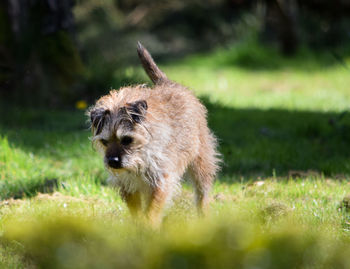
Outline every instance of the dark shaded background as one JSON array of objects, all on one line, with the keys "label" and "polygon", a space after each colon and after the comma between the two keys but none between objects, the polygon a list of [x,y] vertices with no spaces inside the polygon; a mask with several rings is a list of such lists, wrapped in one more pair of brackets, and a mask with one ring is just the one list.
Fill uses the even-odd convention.
[{"label": "dark shaded background", "polygon": [[[255,1],[251,0],[167,0],[152,0],[148,1],[132,0],[79,1],[65,0],[2,0],[0,5],[0,135],[6,136],[12,144],[35,154],[47,154],[51,157],[60,158],[44,148],[45,144],[56,145],[61,138],[69,148],[70,138],[77,134],[80,144],[87,144],[87,129],[85,116],[76,107],[83,110],[97,98],[112,88],[146,81],[146,77],[140,67],[135,51],[138,39],[148,48],[159,64],[171,66],[186,56],[222,48],[240,47],[236,51],[214,64],[222,66],[237,66],[254,71],[273,70],[297,66],[302,72],[315,64],[317,69],[341,64],[348,69],[344,59],[350,55],[350,1],[280,0]],[[269,110],[249,108],[244,109],[228,107],[210,101],[201,96],[209,111],[209,125],[220,140],[219,151],[223,154],[222,181],[239,181],[244,177],[255,180],[274,174],[281,176],[299,176],[303,173],[316,173],[337,178],[346,178],[350,173],[349,137],[350,123],[349,113],[293,111],[278,109]],[[47,131],[53,136],[46,136]]]},{"label": "dark shaded background", "polygon": [[[134,0],[77,1],[69,0],[3,0],[0,4],[0,94],[1,100],[9,100],[19,104],[64,107],[73,104],[78,100],[92,101],[112,86],[116,88],[125,84],[139,82],[138,73],[126,71],[127,67],[137,65],[134,48],[137,40],[141,40],[145,45],[151,48],[154,56],[163,63],[200,51],[207,51],[219,47],[229,46],[242,40],[242,32],[252,31],[256,44],[276,49],[285,57],[293,57],[300,48],[310,48],[315,52],[328,51],[339,63],[348,53],[350,34],[350,1],[346,0],[329,1],[325,0],[260,0],[210,0],[206,1],[194,0],[152,0],[148,1]],[[264,23],[256,29],[238,29],[238,23],[248,15]],[[252,68],[259,68],[256,64],[249,66],[244,58],[242,64]]]}]

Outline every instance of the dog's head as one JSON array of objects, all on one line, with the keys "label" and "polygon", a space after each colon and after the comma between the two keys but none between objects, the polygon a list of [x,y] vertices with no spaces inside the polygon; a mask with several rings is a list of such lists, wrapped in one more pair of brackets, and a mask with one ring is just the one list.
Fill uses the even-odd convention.
[{"label": "dog's head", "polygon": [[125,169],[129,171],[137,173],[143,166],[142,154],[142,150],[149,140],[149,134],[145,123],[148,106],[146,100],[140,100],[124,104],[120,106],[118,105],[110,106],[110,102],[98,102],[95,107],[91,108],[88,112],[90,118],[93,135],[92,141],[95,146],[104,156],[104,162],[107,169],[113,173],[117,173]]}]

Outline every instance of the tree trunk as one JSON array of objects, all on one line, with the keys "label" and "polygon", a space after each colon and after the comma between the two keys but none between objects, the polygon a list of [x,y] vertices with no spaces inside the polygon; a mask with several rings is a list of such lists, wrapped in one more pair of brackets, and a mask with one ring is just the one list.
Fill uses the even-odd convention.
[{"label": "tree trunk", "polygon": [[[0,77],[0,93],[10,93],[12,90],[15,98],[38,100],[42,97],[43,101],[54,101],[59,97],[69,94],[69,86],[73,84],[77,76],[82,73],[83,66],[78,52],[73,41],[72,32],[74,25],[74,19],[72,11],[73,4],[73,0],[3,0],[0,6],[0,24],[3,22],[6,34],[3,38],[0,33],[0,66],[10,71],[4,82],[2,77]],[[1,87],[5,85],[10,85],[10,88]]]},{"label": "tree trunk", "polygon": [[297,5],[295,0],[266,0],[267,6],[266,23],[266,27],[270,27],[275,33],[280,46],[280,48],[283,54],[289,56],[294,55],[298,47],[298,39],[296,29],[296,21]]}]

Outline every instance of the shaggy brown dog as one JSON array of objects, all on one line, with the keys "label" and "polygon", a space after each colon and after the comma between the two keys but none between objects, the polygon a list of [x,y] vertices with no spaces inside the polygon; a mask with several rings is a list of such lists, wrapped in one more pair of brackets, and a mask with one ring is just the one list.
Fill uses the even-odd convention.
[{"label": "shaggy brown dog", "polygon": [[100,98],[88,112],[90,117],[93,134],[92,140],[95,146],[103,155],[106,168],[111,175],[110,179],[112,183],[120,188],[121,195],[127,204],[132,215],[137,215],[143,209],[150,222],[156,225],[160,223],[162,210],[179,186],[182,177],[187,170],[195,187],[197,207],[201,215],[208,203],[210,190],[218,168],[218,154],[216,150],[216,140],[207,125],[206,116],[207,110],[194,95],[186,88],[169,80],[165,74],[158,68],[148,51],[139,42],[137,52],[145,70],[155,85],[152,89],[143,85],[122,88],[117,91],[113,90],[107,95]]}]

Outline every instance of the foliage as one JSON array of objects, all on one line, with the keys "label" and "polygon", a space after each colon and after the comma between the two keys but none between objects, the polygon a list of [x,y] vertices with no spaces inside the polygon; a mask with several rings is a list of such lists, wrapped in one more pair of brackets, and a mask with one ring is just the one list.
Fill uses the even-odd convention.
[{"label": "foliage", "polygon": [[[111,227],[108,221],[103,223],[99,220],[67,214],[66,210],[50,206],[44,210],[52,209],[51,213],[45,216],[38,215],[22,217],[20,221],[11,219],[5,222],[6,232],[2,238],[7,242],[19,241],[22,247],[17,247],[27,258],[29,263],[35,264],[39,268],[182,268],[256,268],[315,268],[347,268],[349,251],[347,240],[332,239],[330,233],[320,228],[312,231],[308,231],[297,228],[291,228],[292,223],[277,224],[274,229],[264,228],[256,224],[250,224],[232,219],[233,215],[215,222],[209,220],[195,221],[188,223],[174,222],[173,227],[167,227],[159,232],[139,227],[129,227],[118,224]],[[179,228],[184,232],[179,234]]]}]

